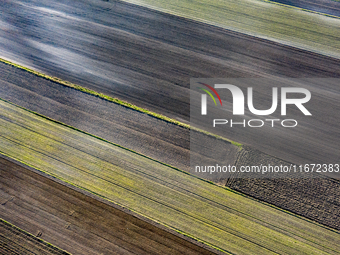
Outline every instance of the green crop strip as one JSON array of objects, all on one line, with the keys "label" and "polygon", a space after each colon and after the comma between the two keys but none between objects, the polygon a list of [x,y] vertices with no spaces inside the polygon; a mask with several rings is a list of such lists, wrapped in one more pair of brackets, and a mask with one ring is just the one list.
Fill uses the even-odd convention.
[{"label": "green crop strip", "polygon": [[162,115],[137,106],[121,100],[106,95],[86,88],[63,80],[56,77],[52,77],[20,65],[1,58],[0,57],[0,62],[7,64],[26,71],[30,73],[43,78],[77,90],[103,99],[122,106],[131,109],[148,115],[167,122],[178,126],[198,132],[229,142],[238,147],[242,149],[242,144],[232,141],[224,137],[219,136],[203,130],[193,127],[189,125]]},{"label": "green crop strip", "polygon": [[0,138],[0,153],[8,156],[58,179],[92,193],[183,234],[225,252],[236,254],[243,253],[270,254],[274,253],[295,254],[338,254],[340,250],[340,244],[336,241],[339,237],[339,233],[292,214],[287,213],[272,207],[248,198],[230,190],[204,181],[191,175],[182,172],[124,148],[44,117],[4,101],[0,99],[0,127],[2,131]]}]

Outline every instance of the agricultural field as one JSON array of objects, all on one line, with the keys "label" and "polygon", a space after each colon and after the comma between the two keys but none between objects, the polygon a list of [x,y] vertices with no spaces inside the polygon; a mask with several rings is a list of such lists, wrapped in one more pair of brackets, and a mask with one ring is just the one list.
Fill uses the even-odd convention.
[{"label": "agricultural field", "polygon": [[[239,178],[230,178],[226,181],[226,185],[231,188],[260,200],[277,206],[282,209],[291,211],[295,213],[316,221],[340,231],[340,181],[337,179],[323,177],[316,173],[310,173],[306,179],[306,175],[296,176],[293,178],[250,178],[245,175],[234,176]],[[246,165],[258,165],[262,164],[281,165],[287,165],[287,163],[277,158],[271,157],[257,150],[244,146],[242,151],[239,156],[239,160],[235,163],[237,166]]]},{"label": "agricultural field", "polygon": [[[163,118],[156,114],[149,114],[121,104],[109,101],[94,95],[77,90],[56,82],[42,78],[19,68],[0,63],[1,70],[0,79],[2,85],[0,89],[0,96],[4,99],[48,117],[98,136],[117,144],[176,167],[185,171],[189,171],[190,165],[190,126],[168,118]],[[201,132],[197,132],[197,139],[206,140],[208,144],[213,144],[210,149],[215,155],[220,153],[225,164],[233,164],[236,160],[240,148],[231,142],[207,135]],[[219,181],[220,176],[209,176],[203,176],[214,181]],[[195,155],[214,159],[213,155],[203,154]]]},{"label": "agricultural field", "polygon": [[[164,254],[207,254],[218,254],[217,251],[175,232],[170,232],[158,224],[115,205],[88,193],[84,194],[74,188],[37,173],[34,169],[28,168],[0,157],[0,217],[10,220],[14,224],[39,237],[73,254],[159,254],[159,250]],[[16,239],[11,232],[3,230],[0,235],[7,242],[20,240],[21,244],[23,239]],[[36,249],[29,249],[37,254]],[[10,230],[15,234],[19,231]]]},{"label": "agricultural field", "polygon": [[68,255],[68,253],[59,249],[24,231],[1,219],[0,220],[0,253],[8,255],[17,254],[34,255],[32,254],[45,255]]},{"label": "agricultural field", "polygon": [[[190,171],[190,130],[183,126],[172,124],[142,113],[62,85],[39,77],[21,69],[0,63],[1,68],[3,71],[0,77],[2,84],[0,88],[0,95],[7,100],[48,117],[105,139],[185,171]],[[317,175],[310,179],[291,179],[287,180],[241,179],[234,178],[226,179],[222,175],[201,174],[200,177],[216,182],[289,211],[316,221],[327,226],[340,230],[339,221],[339,182],[333,179],[327,178],[320,179]],[[202,133],[197,133],[198,139],[214,145],[208,150],[214,152],[204,156],[208,159],[223,152],[225,164],[250,165],[257,165],[265,163],[281,165],[288,163],[248,147],[244,146],[240,148],[223,140],[208,136]]]},{"label": "agricultural field", "polygon": [[262,38],[268,39],[288,45],[331,56],[338,58],[340,57],[339,29],[340,25],[340,19],[336,16],[324,14],[318,14],[297,8],[291,8],[277,4],[273,1],[253,0],[242,0],[220,1],[216,0],[210,1],[206,0],[194,1],[189,0],[172,2],[163,0],[125,0],[129,2],[164,12],[218,26]]},{"label": "agricultural field", "polygon": [[1,114],[0,123],[2,132],[1,137],[1,153],[58,179],[110,201],[182,234],[195,239],[221,251],[240,254],[245,253],[270,254],[274,252],[278,253],[299,254],[303,253],[314,254],[336,254],[340,253],[339,233],[316,223],[251,199],[229,189],[220,187],[122,147],[67,126],[52,121],[7,102],[1,101]]},{"label": "agricultural field", "polygon": [[[189,115],[189,80],[193,77],[269,78],[278,83],[281,77],[310,78],[340,77],[340,67],[338,59],[318,54],[214,26],[152,10],[124,2],[84,1],[47,1],[30,1],[29,4],[18,1],[4,3],[2,21],[6,29],[0,31],[1,42],[0,53],[2,57],[23,65],[106,95],[188,124],[190,120]],[[332,161],[337,155],[333,141],[340,138],[335,132],[338,123],[328,123],[337,112],[337,99],[338,93],[334,87],[320,89],[312,84],[313,99],[318,98],[315,111],[317,117],[308,119],[302,129],[292,135],[281,132],[276,129],[265,133],[269,139],[262,139],[263,133],[259,134],[257,130],[238,130],[228,133],[228,139],[244,144],[276,157],[295,163],[318,161]],[[325,132],[316,133],[313,127],[321,121],[326,123]],[[262,95],[268,95],[268,90],[258,87],[256,92]],[[309,148],[321,148],[316,151]],[[331,109],[325,113],[324,108]],[[24,29],[20,24],[25,24]]]},{"label": "agricultural field", "polygon": [[[293,164],[312,163],[338,163],[340,146],[339,120],[335,117],[340,110],[338,82],[336,78],[340,78],[340,31],[339,2],[330,0],[296,1],[296,7],[286,0],[176,1],[152,0],[101,1],[95,0],[29,0],[5,1],[0,6],[0,195],[0,228],[0,253],[67,254],[62,250],[77,254],[340,254],[340,181],[311,173],[310,178],[280,179],[249,179],[237,174],[228,178],[222,174],[190,173],[190,141],[190,133],[207,146],[200,153],[191,153],[191,157],[200,157],[208,163],[217,159],[225,165]],[[313,78],[294,85],[308,88],[313,94],[312,117],[299,122],[301,127],[291,132],[280,129],[247,130],[235,129],[230,132],[207,133],[205,125],[190,127],[189,79],[198,77],[265,78],[272,83],[288,78]],[[257,106],[267,107],[268,85],[262,84],[255,89],[261,99]]]}]

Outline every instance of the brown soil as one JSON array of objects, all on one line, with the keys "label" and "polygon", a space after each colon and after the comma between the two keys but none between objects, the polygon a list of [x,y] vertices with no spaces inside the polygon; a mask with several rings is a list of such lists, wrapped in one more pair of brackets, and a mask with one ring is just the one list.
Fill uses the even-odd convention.
[{"label": "brown soil", "polygon": [[[73,254],[205,254],[218,254],[218,252],[195,241],[169,230],[146,219],[142,220],[132,213],[113,204],[108,204],[98,200],[92,196],[86,195],[41,175],[0,157],[0,217],[24,230],[29,232],[62,249]],[[15,238],[5,234],[6,238],[15,243]]]},{"label": "brown soil", "polygon": [[32,254],[43,255],[54,254],[58,255],[59,254],[65,255],[70,254],[57,248],[28,233],[23,231],[20,229],[0,219],[0,254],[10,255],[19,254],[23,254],[28,255]]}]

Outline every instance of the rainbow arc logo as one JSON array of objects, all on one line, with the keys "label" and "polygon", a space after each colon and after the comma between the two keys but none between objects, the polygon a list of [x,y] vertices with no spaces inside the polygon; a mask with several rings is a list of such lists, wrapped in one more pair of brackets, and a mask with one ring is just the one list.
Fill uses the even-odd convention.
[{"label": "rainbow arc logo", "polygon": [[[206,106],[207,98],[206,94],[202,94],[201,97],[202,102],[201,113],[202,115],[206,115],[207,113],[207,108]],[[221,105],[222,107],[222,102],[220,97],[216,90],[214,88],[207,84],[201,82],[197,82],[200,84],[206,87],[212,91],[217,97],[218,98]],[[217,105],[216,101],[214,97],[210,91],[204,88],[199,87],[199,89],[204,91],[205,92],[211,97],[215,104],[216,105]]]},{"label": "rainbow arc logo", "polygon": [[[222,106],[222,102],[220,97],[216,90],[212,87],[209,85],[204,83],[198,82],[198,83],[203,85],[210,89],[211,89],[212,93],[213,91],[215,95],[216,95],[220,102],[221,106]],[[206,92],[213,100],[215,104],[216,105],[217,105],[216,101],[213,95],[207,90],[203,88],[198,88]]]}]

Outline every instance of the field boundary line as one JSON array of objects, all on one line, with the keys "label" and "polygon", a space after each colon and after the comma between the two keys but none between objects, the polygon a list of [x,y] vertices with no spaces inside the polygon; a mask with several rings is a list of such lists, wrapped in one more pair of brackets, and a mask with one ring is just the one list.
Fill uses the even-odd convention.
[{"label": "field boundary line", "polygon": [[168,117],[164,115],[156,113],[151,111],[119,99],[95,91],[81,86],[61,79],[56,77],[49,76],[40,72],[34,70],[20,65],[7,60],[0,57],[0,62],[4,63],[28,72],[37,76],[45,79],[59,84],[79,91],[90,95],[98,97],[102,99],[121,106],[146,114],[150,116],[180,127],[195,131],[215,138],[221,140],[228,142],[242,149],[242,144],[231,140],[221,136],[216,135],[198,128],[196,128],[184,123]]}]

